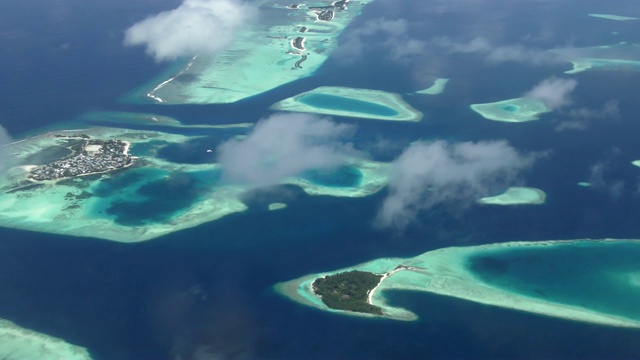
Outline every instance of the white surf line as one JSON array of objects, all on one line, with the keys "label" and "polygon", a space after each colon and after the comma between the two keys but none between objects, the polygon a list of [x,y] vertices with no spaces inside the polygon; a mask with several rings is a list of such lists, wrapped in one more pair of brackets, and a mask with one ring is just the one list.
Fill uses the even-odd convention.
[{"label": "white surf line", "polygon": [[161,98],[159,97],[154,95],[155,92],[159,90],[172,81],[190,69],[194,63],[195,60],[197,59],[198,55],[195,55],[191,60],[184,69],[182,69],[179,73],[167,80],[161,83],[155,87],[152,91],[147,94],[147,97],[151,98],[156,101],[162,103],[166,102]]},{"label": "white surf line", "polygon": [[395,269],[390,272],[384,274],[380,279],[377,285],[369,291],[368,296],[367,303],[371,305],[375,305],[371,302],[373,301],[373,296],[378,287],[379,287],[386,278],[400,271],[405,270],[411,270],[414,268],[402,266]]}]

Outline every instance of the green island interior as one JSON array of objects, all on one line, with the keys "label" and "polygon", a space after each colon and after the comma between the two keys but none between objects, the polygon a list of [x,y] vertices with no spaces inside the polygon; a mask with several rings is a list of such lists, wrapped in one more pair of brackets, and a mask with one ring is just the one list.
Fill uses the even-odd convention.
[{"label": "green island interior", "polygon": [[313,287],[314,293],[321,297],[323,303],[332,309],[336,309],[378,315],[382,315],[382,310],[378,307],[367,302],[369,292],[377,286],[383,276],[363,271],[354,270],[316,279],[313,283]]}]

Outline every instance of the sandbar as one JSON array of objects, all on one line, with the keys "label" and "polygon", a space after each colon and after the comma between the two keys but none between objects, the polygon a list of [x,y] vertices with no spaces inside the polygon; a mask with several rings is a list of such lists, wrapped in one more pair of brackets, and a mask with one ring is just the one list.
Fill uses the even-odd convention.
[{"label": "sandbar", "polygon": [[268,210],[272,211],[286,208],[287,206],[288,205],[284,203],[280,203],[276,202],[277,203],[270,203],[268,206]]},{"label": "sandbar", "polygon": [[290,82],[312,75],[326,60],[337,45],[337,38],[353,19],[360,14],[364,6],[374,0],[363,0],[348,3],[348,8],[340,10],[334,7],[332,16],[319,16],[320,9],[313,9],[314,4],[299,4],[295,7],[280,6],[276,0],[266,0],[259,3],[260,10],[265,14],[258,23],[246,26],[235,38],[230,47],[215,55],[198,55],[178,67],[170,67],[165,73],[126,96],[126,100],[137,102],[151,102],[161,104],[198,104],[231,103],[265,92]]},{"label": "sandbar", "polygon": [[90,360],[91,356],[85,348],[70,344],[61,339],[27,329],[21,327],[10,321],[4,319],[0,319],[0,358],[7,360],[57,360],[61,359],[70,360]]},{"label": "sandbar", "polygon": [[440,94],[444,91],[446,86],[450,79],[446,78],[440,78],[435,80],[433,85],[430,87],[426,89],[414,92],[417,94],[436,95]]},{"label": "sandbar", "polygon": [[422,117],[422,113],[409,105],[397,94],[378,90],[323,86],[283,100],[271,106],[271,109],[298,112],[305,112],[340,116],[353,117],[381,120],[402,121],[419,121]]},{"label": "sandbar", "polygon": [[96,111],[84,113],[78,119],[83,123],[99,126],[106,124],[110,126],[142,125],[148,127],[182,128],[186,129],[190,128],[197,129],[217,129],[240,128],[249,128],[253,126],[253,123],[220,124],[221,125],[199,124],[185,124],[171,117],[149,113],[135,113],[111,111]]},{"label": "sandbar", "polygon": [[600,18],[618,21],[638,20],[640,18],[632,17],[622,16],[610,14],[604,14],[593,13],[587,15],[592,17],[599,18]]},{"label": "sandbar", "polygon": [[478,200],[478,203],[486,205],[500,205],[504,206],[517,205],[533,205],[544,204],[547,195],[540,189],[529,187],[510,187],[503,193],[496,196],[484,197]]},{"label": "sandbar", "polygon": [[590,187],[592,186],[591,183],[582,181],[580,182],[578,182],[577,185],[581,187]]},{"label": "sandbar", "polygon": [[471,109],[479,114],[486,119],[497,121],[516,123],[538,120],[540,115],[552,111],[541,101],[536,99],[526,98],[516,98],[490,103],[474,104],[470,105]]},{"label": "sandbar", "polygon": [[640,160],[635,160],[631,162],[632,164],[633,165],[639,167],[640,167]]},{"label": "sandbar", "polygon": [[383,258],[339,270],[305,276],[275,285],[276,291],[296,302],[323,310],[351,316],[381,317],[376,315],[329,309],[312,290],[311,284],[318,278],[348,271],[357,270],[386,275],[375,289],[371,290],[370,304],[380,307],[383,312],[382,317],[398,320],[410,321],[418,319],[416,314],[406,309],[390,305],[383,294],[388,291],[406,290],[427,292],[454,297],[484,304],[570,320],[620,327],[640,328],[640,319],[622,316],[599,309],[559,302],[543,296],[536,297],[508,290],[484,280],[469,269],[469,261],[473,256],[493,254],[497,251],[515,249],[539,249],[569,246],[632,244],[640,245],[640,240],[627,240],[605,239],[599,240],[582,239],[563,241],[559,240],[528,242],[513,242],[464,247],[452,247],[431,251],[412,258]]},{"label": "sandbar", "polygon": [[567,74],[574,74],[590,70],[625,70],[640,71],[640,61],[632,60],[614,59],[592,58],[586,58],[573,60],[572,59],[573,69],[564,72]]}]

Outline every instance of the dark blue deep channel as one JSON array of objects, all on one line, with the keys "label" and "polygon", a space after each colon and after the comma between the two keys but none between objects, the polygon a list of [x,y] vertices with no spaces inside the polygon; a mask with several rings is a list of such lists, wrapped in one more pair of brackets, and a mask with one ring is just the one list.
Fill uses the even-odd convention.
[{"label": "dark blue deep channel", "polygon": [[[452,142],[505,140],[517,150],[538,159],[519,181],[547,192],[547,204],[512,208],[476,206],[473,201],[432,206],[418,213],[406,229],[379,229],[374,220],[390,189],[366,198],[310,197],[294,186],[254,190],[246,200],[248,211],[142,243],[134,244],[0,228],[0,318],[87,348],[96,360],[165,360],[214,358],[244,359],[636,359],[640,353],[640,331],[585,324],[481,305],[442,296],[404,292],[390,292],[389,301],[419,314],[419,321],[403,322],[336,315],[296,304],[274,293],[272,285],[308,274],[329,271],[384,257],[410,257],[439,248],[504,242],[586,238],[640,238],[638,182],[640,170],[629,163],[640,158],[638,90],[640,72],[597,71],[565,76],[571,65],[542,55],[537,63],[489,58],[491,50],[546,49],[640,42],[639,22],[615,22],[587,17],[587,12],[638,16],[637,0],[481,1],[380,0],[371,2],[337,42],[351,46],[361,40],[363,54],[344,52],[330,59],[312,76],[231,105],[171,106],[119,102],[122,95],[149,81],[170,64],[154,62],[141,47],[123,47],[123,31],[136,22],[182,4],[182,0],[104,0],[20,1],[0,0],[0,124],[15,138],[41,132],[43,127],[62,127],[89,111],[120,111],[168,115],[188,124],[220,124],[254,122],[274,114],[269,108],[274,103],[321,86],[345,86],[407,94],[430,86],[435,78],[451,78],[442,95],[403,97],[427,117],[419,122],[403,123],[332,117],[336,123],[354,125],[353,147],[377,161],[393,161],[411,142],[441,140]],[[473,269],[485,280],[517,291],[579,305],[581,301],[602,309],[638,318],[638,290],[609,272],[632,274],[640,260],[640,250],[627,245],[593,248],[586,246],[503,253],[474,260]],[[200,198],[217,176],[197,173],[155,181],[143,171],[115,177],[98,187],[96,196],[109,197],[111,191],[131,184],[130,196],[125,195],[104,215],[130,225],[168,221]],[[515,98],[551,76],[578,81],[569,105],[530,123],[508,124],[484,120],[469,109],[469,105]],[[215,161],[213,151],[224,139],[212,137],[162,149],[160,156],[168,161],[199,163]],[[386,106],[326,96],[308,99],[314,106],[388,116],[398,114]],[[559,131],[557,126],[583,109],[598,113],[609,100],[618,102],[618,117],[588,119],[583,129]],[[314,172],[305,174],[309,181],[328,186],[349,186],[360,181],[361,175],[345,166],[334,173]],[[477,37],[487,37],[489,46],[474,52],[468,46]],[[173,128],[164,130],[191,135],[211,135],[212,131]],[[268,203],[288,203],[285,209],[267,211]],[[593,180],[592,188],[577,187],[576,182]],[[423,47],[424,53],[398,52]],[[150,150],[140,146],[135,151],[141,155]],[[390,24],[403,32],[389,33]]]}]

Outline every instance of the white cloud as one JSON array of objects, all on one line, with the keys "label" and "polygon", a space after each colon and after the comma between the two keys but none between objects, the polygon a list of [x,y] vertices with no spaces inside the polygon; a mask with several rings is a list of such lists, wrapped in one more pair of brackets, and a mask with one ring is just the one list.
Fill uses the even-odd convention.
[{"label": "white cloud", "polygon": [[395,226],[401,229],[414,220],[419,211],[444,202],[455,202],[465,204],[472,202],[485,195],[496,186],[503,186],[515,180],[521,171],[529,167],[533,162],[535,157],[531,155],[523,155],[519,153],[505,141],[468,142],[451,144],[444,141],[418,142],[408,147],[393,163],[393,175],[389,185],[389,193],[377,215],[376,224],[382,227]]},{"label": "white cloud", "polygon": [[354,130],[352,126],[336,123],[328,119],[312,115],[296,113],[292,114],[277,114],[260,121],[246,138],[239,140],[235,139],[222,144],[218,149],[219,155],[218,159],[223,168],[223,179],[228,182],[248,184],[254,186],[266,186],[276,184],[287,177],[297,175],[307,170],[316,169],[329,169],[334,168],[344,163],[346,157],[357,155],[351,145],[342,141],[351,136]]},{"label": "white cloud", "polygon": [[362,58],[366,52],[378,49],[383,49],[386,53],[389,60],[400,63],[406,63],[413,57],[425,54],[427,42],[410,37],[408,31],[409,23],[403,19],[389,20],[382,18],[367,21],[360,27],[349,31],[341,41],[340,46],[334,52],[334,57],[340,57],[342,63],[353,63]]},{"label": "white cloud", "polygon": [[165,11],[141,21],[126,30],[124,44],[128,46],[134,46],[141,45],[146,46],[146,53],[153,57],[157,61],[173,60],[183,56],[192,56],[202,53],[215,53],[223,50],[230,45],[239,29],[256,16],[257,12],[255,7],[237,0],[186,0],[176,9]]},{"label": "white cloud", "polygon": [[577,85],[577,81],[573,79],[563,79],[553,77],[544,80],[529,91],[523,95],[525,97],[542,101],[548,108],[555,109],[567,105],[571,103],[570,96]]},{"label": "white cloud", "polygon": [[568,130],[586,130],[594,120],[601,120],[614,121],[620,119],[620,109],[617,101],[612,100],[605,103],[601,109],[578,108],[569,110],[565,115],[571,119],[569,120],[563,121],[558,124],[555,129],[557,132]]},{"label": "white cloud", "polygon": [[529,48],[520,44],[510,45],[496,45],[484,37],[476,37],[467,42],[457,42],[447,37],[433,38],[432,43],[437,46],[444,48],[448,51],[453,53],[476,54],[482,54],[487,62],[497,64],[507,62],[513,62],[524,63],[537,66],[562,62],[564,61],[558,54],[551,51],[537,48]]}]

